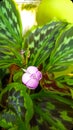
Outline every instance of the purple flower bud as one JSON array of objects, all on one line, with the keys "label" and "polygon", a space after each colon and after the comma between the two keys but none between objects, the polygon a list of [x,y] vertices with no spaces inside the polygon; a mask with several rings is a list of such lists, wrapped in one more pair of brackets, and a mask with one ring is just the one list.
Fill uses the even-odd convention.
[{"label": "purple flower bud", "polygon": [[40,80],[41,80],[42,76],[42,74],[38,69],[38,68],[34,66],[31,66],[27,68],[26,73],[24,73],[22,77],[22,81],[27,87],[27,88],[31,89],[35,89],[38,85]]},{"label": "purple flower bud", "polygon": [[36,78],[39,80],[43,79],[42,78],[42,73],[39,71],[37,71],[36,74]]},{"label": "purple flower bud", "polygon": [[26,71],[27,71],[27,73],[33,74],[37,72],[38,71],[37,67],[33,66],[29,66]]}]

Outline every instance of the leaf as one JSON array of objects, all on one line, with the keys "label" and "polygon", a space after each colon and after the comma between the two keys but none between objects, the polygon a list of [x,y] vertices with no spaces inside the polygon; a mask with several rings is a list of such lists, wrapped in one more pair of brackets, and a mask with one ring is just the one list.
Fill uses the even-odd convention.
[{"label": "leaf", "polygon": [[[22,24],[19,11],[17,6],[15,2],[13,1],[15,0],[2,0],[0,4],[0,61],[1,59],[0,69],[1,67],[4,68],[2,67],[6,68],[12,64],[17,64],[18,66],[22,66],[22,57],[20,53],[20,51],[22,47]],[[8,62],[10,59],[10,63]],[[16,61],[13,60],[15,59]]]},{"label": "leaf", "polygon": [[0,114],[0,119],[1,117],[0,122],[0,126],[4,128],[7,128],[12,127],[12,123],[11,122],[9,123],[5,121],[7,120],[3,119],[2,118]]},{"label": "leaf", "polygon": [[[61,69],[64,65],[64,67],[68,67],[69,65],[73,64],[73,52],[72,54],[73,50],[73,43],[72,45],[73,41],[73,25],[68,25],[60,35],[57,39],[56,42],[55,46],[51,54],[50,58],[50,62],[49,63],[51,67],[52,65],[51,71],[54,71],[52,69],[53,67],[55,71],[56,69],[56,68],[61,67]],[[60,68],[57,70],[59,71]]]},{"label": "leaf", "polygon": [[[45,124],[44,123],[44,122],[48,123],[45,125],[47,125],[49,130],[54,130],[54,128],[56,129],[60,128],[58,129],[63,130],[71,129],[73,125],[73,108],[71,107],[72,103],[73,102],[71,98],[67,96],[61,96],[58,94],[52,93],[54,92],[44,91],[39,92],[41,93],[36,94],[33,98],[35,105],[34,103],[34,108],[36,120],[39,127],[42,125],[43,128]],[[61,113],[64,111],[66,111],[66,113],[62,113],[65,114],[62,118]],[[43,121],[38,121],[41,119]],[[67,116],[67,120],[66,117],[66,115]],[[47,128],[44,129],[47,130]],[[38,114],[39,116],[36,115]],[[36,99],[35,97],[36,95]],[[70,104],[71,102],[71,106]],[[67,115],[66,114],[67,112]]]},{"label": "leaf", "polygon": [[73,88],[70,88],[70,90],[72,98],[73,100]]},{"label": "leaf", "polygon": [[58,128],[61,130],[66,130],[66,128],[60,120],[56,120],[57,125],[57,129]]},{"label": "leaf", "polygon": [[[50,126],[54,126],[56,128],[60,128],[60,130],[66,130],[66,129],[62,123],[54,117],[54,118],[53,120],[49,111],[47,113],[47,109],[46,111],[42,111],[40,108],[40,107],[37,106],[36,111],[39,115],[40,116],[44,119],[43,120],[47,122],[48,124],[49,122],[49,128],[48,126],[49,130],[51,130],[50,127]],[[43,108],[43,110],[44,110],[44,109]],[[39,123],[39,125],[40,125],[40,124]]]},{"label": "leaf", "polygon": [[[31,97],[33,100],[36,100],[37,99],[37,96],[39,99],[44,97],[47,97],[47,98],[49,97],[49,98],[52,98],[52,101],[53,99],[58,100],[59,102],[69,105],[71,108],[73,108],[73,100],[71,99],[71,95],[68,95],[64,93],[59,93],[54,91],[41,90],[38,94],[32,94]],[[69,98],[67,96],[69,96]],[[66,98],[67,97],[67,98]]]},{"label": "leaf", "polygon": [[72,123],[73,119],[73,118],[69,117],[67,111],[61,111],[60,114],[61,114],[61,118],[67,121],[71,121]]},{"label": "leaf", "polygon": [[[2,126],[2,128],[7,128],[9,130],[21,130],[21,125],[23,130],[25,127],[26,129],[25,122],[23,124],[23,121],[17,116],[19,115],[17,115],[11,110],[5,110],[7,111],[3,111],[0,115],[1,117],[0,121],[1,119],[0,126]],[[3,126],[2,124],[3,122]],[[4,124],[5,124],[5,125],[4,126]]]},{"label": "leaf", "polygon": [[47,109],[52,110],[56,109],[55,108],[55,107],[51,102],[47,102]]},{"label": "leaf", "polygon": [[32,130],[39,130],[39,127],[37,126],[35,126],[30,129]]},{"label": "leaf", "polygon": [[64,79],[67,84],[71,86],[73,85],[73,77],[68,75],[63,77],[65,78]]},{"label": "leaf", "polygon": [[17,130],[17,126],[14,126],[14,127],[7,129],[10,130]]},{"label": "leaf", "polygon": [[51,22],[44,26],[38,28],[32,32],[30,34],[27,38],[26,40],[26,44],[28,44],[28,48],[30,52],[29,62],[28,64],[36,65],[37,66],[46,61],[47,57],[48,59],[51,53],[54,48],[56,39],[59,35],[61,32],[61,30],[63,30],[67,24],[66,23],[51,21],[53,22]]},{"label": "leaf", "polygon": [[[5,105],[3,103],[4,99],[5,101],[4,96],[6,93],[7,91],[8,95],[7,98],[5,102],[6,102],[6,106],[4,106],[4,107],[8,108],[8,113],[9,111],[9,110],[15,113],[15,116],[17,120],[18,116],[21,120],[22,123],[24,120],[27,129],[28,127],[29,129],[29,122],[31,119],[33,115],[33,104],[31,99],[29,95],[27,94],[26,89],[26,88],[23,84],[19,83],[12,83],[8,85],[2,92],[0,96],[0,103],[2,106]],[[11,112],[10,115],[11,117]]]},{"label": "leaf", "polygon": [[56,130],[58,129],[53,126],[51,126],[50,129],[52,130]]},{"label": "leaf", "polygon": [[22,70],[19,70],[14,74],[13,79],[14,83],[15,82],[19,80],[20,82],[20,77],[21,77],[23,73]]},{"label": "leaf", "polygon": [[10,56],[8,59],[4,59],[0,60],[0,68],[3,69],[1,68],[6,68],[10,66],[11,64],[15,64],[19,66],[22,66],[21,62],[17,59],[15,58],[11,60]]},{"label": "leaf", "polygon": [[15,40],[18,41],[18,44],[21,40],[22,30],[22,26],[19,12],[17,6],[13,0],[2,0],[2,2],[0,4],[0,34],[1,32],[0,39],[2,35],[8,37],[8,39],[15,41]]}]

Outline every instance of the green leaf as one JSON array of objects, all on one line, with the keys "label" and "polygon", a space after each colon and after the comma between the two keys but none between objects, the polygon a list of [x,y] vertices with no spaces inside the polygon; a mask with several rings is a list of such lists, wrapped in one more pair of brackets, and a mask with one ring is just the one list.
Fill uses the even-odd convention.
[{"label": "green leaf", "polygon": [[[59,102],[69,105],[72,109],[73,107],[73,100],[71,99],[71,95],[63,94],[65,93],[60,93],[53,91],[41,90],[43,91],[41,91],[37,94],[32,94],[31,97],[33,100],[36,99],[38,98],[36,97],[41,98],[45,98],[43,97],[52,98],[52,101],[54,99],[59,101]],[[65,98],[68,96],[69,96],[69,98]]]},{"label": "green leaf", "polygon": [[14,74],[13,79],[14,82],[19,81],[21,81],[21,77],[23,73],[22,70],[19,70]]},{"label": "green leaf", "polygon": [[64,29],[67,24],[66,23],[51,21],[53,22],[51,22],[44,26],[38,28],[32,32],[30,34],[27,38],[26,40],[26,44],[28,44],[28,48],[30,52],[30,56],[28,65],[29,64],[35,65],[37,66],[46,61],[46,60],[50,55],[52,51],[54,48],[56,39],[59,35],[63,29]]},{"label": "green leaf", "polygon": [[60,120],[56,120],[57,128],[59,128],[61,130],[66,130],[66,128]]},{"label": "green leaf", "polygon": [[5,121],[7,120],[3,119],[2,118],[0,114],[0,126],[4,128],[7,128],[12,127],[12,123],[10,121],[9,123]]},{"label": "green leaf", "polygon": [[5,59],[5,58],[1,60],[0,61],[0,68],[6,68],[10,66],[11,64],[15,64],[19,66],[23,66],[22,65],[20,61],[17,61],[19,60],[15,58],[11,60],[10,56],[8,59]]},{"label": "green leaf", "polygon": [[[52,92],[47,91],[43,91],[42,93],[42,91],[39,93],[34,95],[33,99],[35,104],[34,105],[35,116],[37,120],[37,121],[39,128],[41,124],[44,128],[44,124],[42,123],[46,122],[47,123],[46,126],[48,123],[48,129],[50,130],[54,130],[55,127],[55,130],[59,128],[61,130],[65,130],[70,129],[73,125],[73,107],[72,109],[70,103],[73,104],[72,102],[73,102],[71,98],[72,97],[65,96],[61,96],[58,94],[56,94]],[[65,112],[65,118],[61,116],[61,112],[62,112],[65,111],[67,112],[67,115],[66,114]],[[67,119],[68,120],[65,120],[66,116],[67,116]],[[38,121],[41,119],[43,121]],[[36,115],[38,114],[39,116]],[[35,97],[36,95],[36,99]],[[38,96],[38,100],[37,98]]]},{"label": "green leaf", "polygon": [[73,120],[73,118],[69,117],[67,111],[61,111],[60,114],[61,114],[61,118],[66,121],[72,122]]},{"label": "green leaf", "polygon": [[39,127],[38,126],[34,126],[30,129],[33,130],[39,130]]},{"label": "green leaf", "polygon": [[[22,26],[19,12],[17,6],[13,0],[2,0],[0,4],[0,33],[7,36],[9,40],[10,39],[14,41],[16,41],[14,40],[18,41],[18,44],[20,42],[22,38],[21,39],[22,33]],[[0,36],[1,38],[1,34]]]},{"label": "green leaf", "polygon": [[15,126],[8,129],[9,130],[17,130],[17,126]]},{"label": "green leaf", "polygon": [[55,105],[50,102],[47,102],[47,109],[52,110],[56,109],[55,108]]},{"label": "green leaf", "polygon": [[72,98],[73,100],[73,88],[70,88],[70,90]]},{"label": "green leaf", "polygon": [[[18,115],[15,114],[12,110],[9,109],[4,111],[0,114],[1,118],[0,121],[1,119],[0,124],[0,126],[4,127],[2,128],[7,128],[9,130],[21,130],[21,126],[22,126],[22,130],[24,130],[26,128],[28,130],[25,125],[25,121],[24,123],[18,116]],[[4,126],[4,124],[5,124],[5,125]]]},{"label": "green leaf", "polygon": [[[73,52],[72,54],[73,50],[73,43],[72,45],[73,41],[73,25],[68,25],[62,32],[58,38],[57,38],[55,46],[52,52],[50,57],[50,61],[48,66],[50,69],[49,65],[52,66],[51,69],[51,71],[53,71],[52,69],[53,67],[55,71],[56,69],[56,68],[61,67],[61,71],[64,65],[64,67],[67,67],[72,64],[73,64]],[[60,68],[57,70],[59,71]]]},{"label": "green leaf", "polygon": [[49,130],[51,130],[50,127],[51,126],[53,126],[58,129],[59,127],[60,129],[61,130],[66,130],[66,129],[60,120],[58,120],[54,117],[53,119],[49,111],[47,112],[46,108],[44,112],[44,108],[43,107],[43,112],[40,107],[39,108],[37,104],[36,108],[36,112],[43,118],[43,120],[49,123]]},{"label": "green leaf", "polygon": [[53,130],[59,130],[53,126],[51,126],[50,129]]},{"label": "green leaf", "polygon": [[67,84],[71,86],[73,85],[73,77],[68,75],[63,77],[65,78],[64,79]]},{"label": "green leaf", "polygon": [[[22,33],[22,24],[20,16],[19,10],[15,2],[13,1],[15,0],[2,0],[0,3],[0,59],[1,61],[0,68],[3,67],[1,68],[6,68],[12,64],[17,64],[18,66],[22,66],[22,57],[20,53],[22,46],[22,40],[23,42]],[[7,61],[11,60],[10,63]],[[17,61],[14,61],[15,60]]]},{"label": "green leaf", "polygon": [[30,121],[33,115],[33,104],[31,99],[29,95],[26,91],[27,87],[26,89],[26,86],[20,83],[12,83],[8,85],[2,92],[0,96],[0,103],[3,107],[2,101],[4,100],[4,96],[6,93],[7,91],[8,95],[6,101],[5,101],[7,105],[6,106],[8,109],[9,107],[9,110],[13,111],[17,117],[18,117],[23,121],[25,122],[26,126],[26,128],[31,127],[29,125],[29,121]]}]

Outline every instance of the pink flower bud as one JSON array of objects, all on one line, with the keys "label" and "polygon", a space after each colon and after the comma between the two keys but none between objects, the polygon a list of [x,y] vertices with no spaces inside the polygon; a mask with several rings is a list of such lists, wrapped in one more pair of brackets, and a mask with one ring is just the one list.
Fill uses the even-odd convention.
[{"label": "pink flower bud", "polygon": [[28,73],[33,74],[37,72],[38,71],[37,67],[33,66],[29,66],[26,71]]},{"label": "pink flower bud", "polygon": [[34,89],[38,86],[39,82],[40,81],[42,77],[42,73],[37,69],[38,68],[34,66],[30,66],[30,68],[29,66],[25,72],[27,72],[23,74],[22,78],[22,82],[30,89]]}]

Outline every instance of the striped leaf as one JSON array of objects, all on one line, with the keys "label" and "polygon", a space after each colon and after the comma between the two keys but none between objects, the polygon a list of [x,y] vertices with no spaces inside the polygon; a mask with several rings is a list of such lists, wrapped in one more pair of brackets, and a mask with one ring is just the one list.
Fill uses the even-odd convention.
[{"label": "striped leaf", "polygon": [[[20,52],[22,45],[22,25],[20,16],[19,11],[15,2],[13,1],[15,0],[2,0],[0,3],[0,68],[4,68],[3,67],[5,68],[11,65],[12,64],[18,64],[19,66],[19,63],[22,64],[21,61],[22,63],[22,58],[20,54]],[[11,60],[12,59],[14,60]]]},{"label": "striped leaf", "polygon": [[[29,122],[31,119],[33,115],[33,104],[31,99],[29,95],[26,91],[26,88],[23,84],[19,83],[15,83],[17,82],[13,83],[12,83],[7,86],[2,92],[0,96],[0,104],[2,107],[3,105],[5,109],[6,108],[1,115],[2,118],[0,118],[0,122],[2,123],[2,120],[4,120],[8,123],[12,123],[16,125],[17,124],[16,122],[18,118],[22,120],[20,121],[23,122],[23,120],[26,125],[27,128],[29,124]],[[8,98],[5,98],[6,97]],[[1,124],[0,125],[1,127]],[[18,125],[19,127],[19,124]]]},{"label": "striped leaf", "polygon": [[50,61],[48,67],[48,71],[50,67],[51,66],[52,66],[51,69],[51,71],[56,71],[63,70],[63,68],[66,68],[66,70],[68,66],[72,64],[73,64],[73,25],[68,25],[65,30],[61,33],[59,37],[57,38],[55,46],[52,52],[50,57]]},{"label": "striped leaf", "polygon": [[[45,128],[45,130],[58,130],[58,127],[61,130],[70,130],[72,128],[73,124],[73,102],[72,104],[73,100],[68,96],[62,96],[55,93],[51,91],[52,92],[43,90],[39,93],[34,95],[32,95],[33,100],[35,97],[35,102],[34,107],[36,120],[40,130],[43,128]],[[36,115],[38,114],[39,116]],[[38,100],[37,98],[38,96]]]},{"label": "striped leaf", "polygon": [[12,0],[2,0],[0,3],[0,39],[6,37],[12,41],[16,41],[16,42],[20,43],[22,38],[21,35],[22,37],[22,27],[19,13],[16,5],[14,1]]},{"label": "striped leaf", "polygon": [[66,27],[67,24],[66,23],[58,22],[56,22],[54,21],[44,26],[37,29],[30,34],[26,40],[26,42],[28,45],[28,46],[30,53],[29,64],[33,63],[32,64],[37,66],[42,63],[45,62],[45,61],[50,55],[55,46],[55,43],[57,38],[60,34],[62,30]]}]

